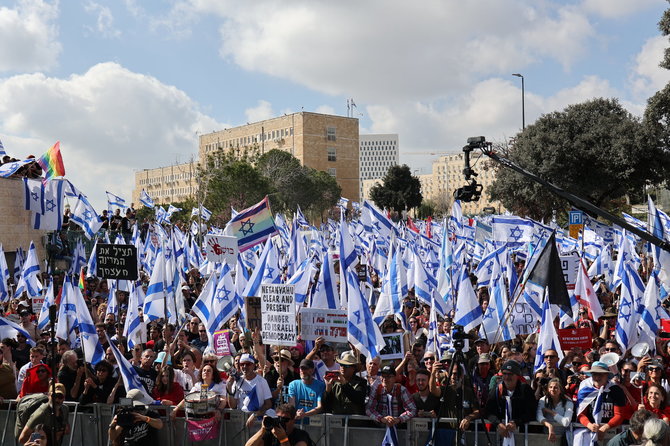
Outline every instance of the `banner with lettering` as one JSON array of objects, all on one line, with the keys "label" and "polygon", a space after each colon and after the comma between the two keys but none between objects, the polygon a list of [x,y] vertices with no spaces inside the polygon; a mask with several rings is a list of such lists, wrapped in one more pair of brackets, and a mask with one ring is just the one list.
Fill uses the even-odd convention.
[{"label": "banner with lettering", "polygon": [[300,335],[303,340],[314,340],[319,337],[323,337],[326,341],[338,343],[347,343],[347,310],[320,309],[308,308],[300,308]]},{"label": "banner with lettering", "polygon": [[263,342],[267,345],[274,345],[295,346],[297,342],[296,308],[295,304],[294,285],[284,284],[275,284],[265,283],[261,285],[261,313]]}]

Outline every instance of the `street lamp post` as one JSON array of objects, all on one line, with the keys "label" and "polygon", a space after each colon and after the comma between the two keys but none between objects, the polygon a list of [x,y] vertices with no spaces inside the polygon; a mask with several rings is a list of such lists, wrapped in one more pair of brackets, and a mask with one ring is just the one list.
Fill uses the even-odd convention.
[{"label": "street lamp post", "polygon": [[521,78],[522,96],[522,130],[525,130],[525,95],[524,76],[519,73],[515,73],[511,75]]}]

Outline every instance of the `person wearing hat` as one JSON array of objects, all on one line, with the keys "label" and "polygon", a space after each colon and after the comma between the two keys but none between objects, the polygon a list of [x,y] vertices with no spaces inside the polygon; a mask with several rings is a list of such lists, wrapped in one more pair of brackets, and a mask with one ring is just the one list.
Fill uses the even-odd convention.
[{"label": "person wearing hat", "polygon": [[476,354],[468,362],[468,370],[472,371],[476,368],[478,363],[479,355],[486,353],[490,354],[490,346],[488,341],[485,337],[481,337],[474,341],[474,349]]},{"label": "person wearing hat", "polygon": [[578,392],[577,409],[577,419],[585,428],[575,429],[574,441],[575,445],[590,444],[603,439],[607,431],[622,424],[625,419],[626,403],[626,397],[621,387],[611,381],[613,374],[604,362],[595,361],[585,373],[589,378],[582,381]]},{"label": "person wearing hat", "polygon": [[303,359],[300,363],[300,379],[292,381],[288,387],[288,391],[289,403],[297,408],[296,419],[300,419],[321,413],[323,409],[322,399],[325,389],[325,384],[321,381],[314,379],[315,369],[314,361],[307,359]]},{"label": "person wearing hat", "polygon": [[325,380],[326,386],[323,399],[323,404],[327,413],[343,415],[365,415],[365,399],[367,395],[368,387],[366,380],[356,375],[356,372],[360,362],[356,356],[350,352],[344,352],[337,361],[340,366],[339,372],[332,375],[326,375]]},{"label": "person wearing hat", "polygon": [[491,368],[491,357],[489,353],[482,353],[476,357],[477,361],[476,367],[471,375],[471,379],[476,400],[480,407],[484,407],[488,399],[490,385],[493,378],[494,374]]},{"label": "person wearing hat", "polygon": [[321,376],[321,380],[327,371],[334,372],[339,371],[340,367],[336,360],[335,352],[331,344],[327,343],[323,337],[318,337],[314,342],[314,348],[306,355],[306,359],[312,359],[315,363],[316,369],[318,373],[317,377]]},{"label": "person wearing hat", "polygon": [[639,372],[644,372],[645,368],[647,373],[648,378],[644,385],[644,390],[645,394],[649,386],[654,384],[663,388],[667,394],[670,390],[670,384],[664,375],[665,375],[664,371],[665,367],[661,359],[652,359],[648,357],[643,357],[640,361],[637,367]]},{"label": "person wearing hat", "polygon": [[[21,433],[17,437],[20,444],[25,444],[38,425],[42,425],[46,433],[50,434],[55,428],[57,444],[61,444],[63,436],[69,431],[70,427],[68,422],[69,412],[68,407],[63,404],[66,392],[65,387],[62,383],[56,383],[53,387],[49,385],[49,395],[48,400],[39,406],[35,410],[29,417],[27,422],[22,427],[18,421],[15,429]],[[56,413],[55,424],[52,416],[54,409]]]},{"label": "person wearing hat", "polygon": [[19,316],[21,319],[20,325],[29,335],[33,340],[39,340],[39,332],[36,324],[32,319],[32,315],[29,307],[20,306]]},{"label": "person wearing hat", "polygon": [[486,407],[487,417],[489,421],[497,426],[498,434],[506,438],[518,432],[524,424],[535,420],[537,403],[532,387],[521,380],[521,367],[519,363],[510,359],[501,366],[502,379],[488,396]]},{"label": "person wearing hat", "polygon": [[292,359],[290,351],[286,349],[282,349],[273,356],[273,367],[267,372],[264,375],[272,392],[272,396],[273,400],[277,400],[281,395],[286,393],[287,389],[291,382],[297,379],[297,378],[293,370],[294,363]]},{"label": "person wearing hat", "polygon": [[[131,389],[127,394],[127,398],[131,399],[133,407],[130,411],[130,416],[132,416],[132,424],[128,426],[119,425],[119,415],[117,412],[109,426],[108,433],[109,442],[113,445],[120,444],[119,440],[123,440],[123,446],[137,446],[154,444],[158,444],[158,430],[163,429],[163,423],[158,413],[152,410],[146,410],[146,406],[151,404],[154,401],[145,392],[138,389]],[[129,410],[124,408],[120,410]]]},{"label": "person wearing hat", "polygon": [[272,407],[272,394],[269,386],[266,380],[255,372],[256,366],[256,360],[251,354],[245,353],[240,356],[239,363],[243,374],[242,378],[236,381],[234,377],[230,376],[226,383],[227,396],[229,407],[233,409],[239,409],[250,414],[246,423],[248,428],[255,424],[256,420],[260,421],[267,410]]},{"label": "person wearing hat", "polygon": [[397,424],[404,423],[415,416],[417,411],[414,401],[405,387],[396,382],[396,372],[393,367],[387,365],[382,368],[380,372],[382,382],[373,384],[371,388],[368,402],[366,406],[366,415],[378,422],[390,427],[396,426]]}]

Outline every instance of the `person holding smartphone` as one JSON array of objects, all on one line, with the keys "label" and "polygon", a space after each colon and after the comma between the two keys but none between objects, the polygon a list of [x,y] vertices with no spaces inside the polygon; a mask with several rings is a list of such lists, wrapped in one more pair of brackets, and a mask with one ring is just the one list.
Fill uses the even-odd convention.
[{"label": "person holding smartphone", "polygon": [[325,380],[326,386],[324,394],[323,402],[326,412],[334,414],[365,415],[365,399],[367,394],[368,386],[366,380],[356,375],[357,369],[360,363],[357,357],[352,352],[345,352],[337,361],[340,366],[340,373],[326,376]]}]

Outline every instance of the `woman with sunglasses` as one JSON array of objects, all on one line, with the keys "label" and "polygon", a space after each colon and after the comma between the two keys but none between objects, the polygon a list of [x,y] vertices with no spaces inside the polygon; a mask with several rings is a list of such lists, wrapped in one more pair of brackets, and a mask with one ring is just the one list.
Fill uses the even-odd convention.
[{"label": "woman with sunglasses", "polygon": [[560,378],[551,378],[544,388],[545,395],[538,401],[537,414],[537,421],[547,427],[548,431],[548,441],[553,442],[559,441],[561,445],[566,445],[569,443],[566,437],[566,429],[570,424],[572,420],[573,410],[574,406],[572,401],[566,397],[563,391],[563,386]]},{"label": "woman with sunglasses", "polygon": [[652,383],[647,389],[644,399],[644,403],[639,405],[637,409],[645,409],[655,414],[660,419],[670,424],[670,407],[666,406],[667,395],[666,391],[662,387]]},{"label": "woman with sunglasses", "polygon": [[[650,385],[654,384],[659,386],[663,388],[667,394],[670,390],[670,384],[664,376],[664,367],[663,363],[659,360],[654,360],[650,362],[649,361],[646,367],[648,378],[644,387],[646,392]],[[639,366],[638,364],[638,371],[642,371],[642,360]]]},{"label": "woman with sunglasses", "polygon": [[[113,377],[113,366],[104,359],[96,364],[94,369],[95,375],[91,377],[87,377],[84,382],[84,390],[79,400],[81,404],[100,403],[109,403],[108,399],[112,394],[112,392],[118,380]],[[112,399],[112,403],[116,394]]]},{"label": "woman with sunglasses", "polygon": [[30,394],[39,393],[46,393],[49,389],[49,381],[51,377],[51,370],[46,364],[39,364],[28,369],[19,394],[18,399]]}]

